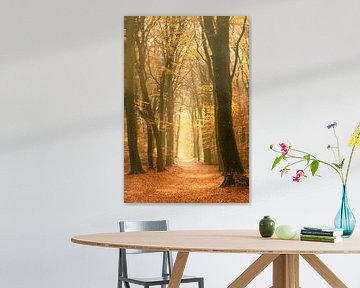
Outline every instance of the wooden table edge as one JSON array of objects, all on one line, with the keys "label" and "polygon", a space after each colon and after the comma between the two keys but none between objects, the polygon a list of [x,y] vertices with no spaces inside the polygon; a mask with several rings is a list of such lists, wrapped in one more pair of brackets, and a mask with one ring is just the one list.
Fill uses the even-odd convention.
[{"label": "wooden table edge", "polygon": [[[273,251],[257,249],[227,249],[195,248],[189,248],[166,246],[138,245],[126,244],[102,243],[94,241],[87,241],[78,239],[75,237],[81,237],[81,235],[70,238],[72,243],[90,246],[107,248],[126,249],[137,249],[144,250],[163,251],[201,253],[225,253],[248,254],[287,254],[291,255],[312,254],[325,254],[329,255],[334,254],[360,254],[360,250],[356,251],[338,251],[318,250],[314,251],[310,250],[305,251],[297,250],[273,250]],[[327,245],[337,245],[332,243],[324,243]]]}]

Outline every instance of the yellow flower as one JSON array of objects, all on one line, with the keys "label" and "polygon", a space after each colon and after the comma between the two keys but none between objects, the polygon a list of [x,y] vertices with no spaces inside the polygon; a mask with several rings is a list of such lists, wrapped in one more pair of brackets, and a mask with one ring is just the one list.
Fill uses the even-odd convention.
[{"label": "yellow flower", "polygon": [[354,147],[352,146],[360,147],[360,121],[356,129],[352,135],[349,143],[349,146]]}]

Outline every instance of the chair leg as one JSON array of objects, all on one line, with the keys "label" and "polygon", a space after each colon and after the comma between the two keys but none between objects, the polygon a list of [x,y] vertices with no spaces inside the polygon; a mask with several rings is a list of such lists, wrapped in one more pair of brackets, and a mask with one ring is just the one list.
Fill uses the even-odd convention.
[{"label": "chair leg", "polygon": [[118,283],[117,288],[122,288],[122,282],[119,278],[119,276],[122,276],[123,275],[122,268],[123,270],[122,265],[122,254],[120,249],[119,248],[119,253],[118,268]]},{"label": "chair leg", "polygon": [[119,280],[118,282],[118,286],[116,287],[121,288],[123,287],[122,283],[124,282],[124,287],[126,288],[130,288],[130,284],[127,282]]},{"label": "chair leg", "polygon": [[198,283],[198,287],[200,288],[204,288],[204,279],[200,279]]}]

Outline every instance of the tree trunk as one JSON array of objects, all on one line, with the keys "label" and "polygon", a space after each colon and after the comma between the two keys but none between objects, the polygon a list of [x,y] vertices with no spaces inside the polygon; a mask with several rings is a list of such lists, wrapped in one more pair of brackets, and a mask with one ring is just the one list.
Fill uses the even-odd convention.
[{"label": "tree trunk", "polygon": [[224,180],[220,187],[248,185],[248,179],[244,174],[244,169],[241,162],[237,147],[233,128],[232,111],[232,85],[230,71],[229,29],[229,16],[223,16],[213,17],[207,16],[204,20],[205,31],[213,54],[212,63],[213,63],[216,98],[216,103],[215,113],[217,134],[220,152],[224,167]]},{"label": "tree trunk", "polygon": [[215,132],[214,125],[214,114],[210,112],[213,107],[212,94],[212,84],[211,75],[209,75],[209,70],[211,73],[211,70],[206,69],[205,65],[198,65],[199,77],[202,89],[201,90],[201,96],[196,98],[196,104],[198,112],[201,128],[199,129],[201,133],[202,145],[203,152],[204,158],[204,164],[208,165],[212,165],[213,144],[213,140]]},{"label": "tree trunk", "polygon": [[219,128],[218,118],[217,111],[217,106],[218,100],[216,94],[216,90],[214,86],[214,94],[213,92],[214,98],[214,102],[215,104],[214,109],[215,121],[214,119],[215,125],[215,136],[216,148],[218,159],[218,161],[219,171],[224,172],[224,163],[220,147],[219,134],[218,130]]},{"label": "tree trunk", "polygon": [[[144,21],[146,17],[142,16],[138,18],[138,28],[135,39],[137,45],[138,57],[137,70],[143,99],[144,111],[142,116],[145,120],[147,124],[148,144],[148,162],[150,170],[153,166],[153,135],[155,139],[157,153],[157,157],[156,166],[158,172],[165,171],[163,160],[163,152],[161,139],[154,112],[151,103],[146,82],[145,61],[146,61],[145,56],[147,47],[146,46],[146,38],[138,36],[139,31],[143,37],[145,33]],[[150,126],[152,128],[149,130]]]},{"label": "tree trunk", "polygon": [[[163,48],[165,80],[163,89],[159,92],[164,97],[166,95],[165,103],[167,120],[166,123],[166,165],[170,166],[174,164],[174,114],[175,107],[174,90],[174,78],[178,65],[180,53],[179,45],[181,42],[181,38],[186,27],[187,23],[186,17],[180,16],[170,16],[166,18],[163,33],[165,37],[165,44]],[[159,112],[165,112],[161,108]]]},{"label": "tree trunk", "polygon": [[144,103],[146,116],[145,116],[147,123],[147,124],[151,126],[156,145],[157,155],[156,167],[158,172],[164,171],[166,169],[164,168],[163,153],[162,144],[160,134],[151,105],[151,102],[149,97],[147,88],[144,75],[142,72],[142,69],[137,70],[139,71],[138,76],[139,74],[140,85],[143,97],[143,101]]},{"label": "tree trunk", "polygon": [[197,108],[194,104],[191,113],[192,128],[193,134],[193,156],[196,160],[200,161],[201,159],[200,150],[199,135],[200,137],[198,123]]},{"label": "tree trunk", "polygon": [[153,152],[154,148],[153,147],[153,134],[151,125],[147,124],[147,145],[148,163],[148,169],[154,169],[154,165]]},{"label": "tree trunk", "polygon": [[[170,73],[172,74],[167,75],[167,108],[167,112],[166,139],[166,166],[170,166],[174,164],[174,157],[173,153],[174,149],[174,105],[173,84],[173,76],[171,71]],[[168,70],[172,71],[173,68],[171,62]]]},{"label": "tree trunk", "polygon": [[134,82],[134,74],[135,52],[134,44],[135,44],[134,38],[135,28],[135,17],[125,17],[124,24],[126,36],[125,39],[125,46],[124,53],[125,57],[124,76],[124,102],[126,115],[127,125],[128,143],[130,163],[130,174],[137,174],[145,172],[142,168],[138,150],[137,120],[135,103]]},{"label": "tree trunk", "polygon": [[175,153],[177,159],[179,155],[179,147],[180,131],[180,120],[181,122],[180,111],[177,118],[177,125],[176,138]]},{"label": "tree trunk", "polygon": [[205,101],[204,106],[204,116],[202,130],[202,141],[204,157],[204,164],[209,165],[213,164],[212,163],[212,136],[210,133],[213,134],[213,132],[210,132],[212,128],[209,124],[209,111],[208,113],[209,108],[207,103]]},{"label": "tree trunk", "polygon": [[162,73],[160,80],[159,95],[159,129],[162,152],[160,153],[164,154],[163,147],[165,147],[165,128],[166,130],[165,123],[165,98],[164,93],[165,95],[166,76],[165,69]]},{"label": "tree trunk", "polygon": [[[212,98],[215,105],[214,109],[215,111],[216,103],[217,103],[215,83],[213,65],[211,57],[209,53],[209,51],[206,39],[206,33],[204,25],[205,19],[200,19],[200,23],[202,30],[201,36],[202,40],[202,43],[205,54],[206,63],[209,77],[213,86]],[[214,122],[215,144],[215,148],[214,150],[218,165],[219,171],[224,171],[224,167],[222,158],[221,156],[218,138],[217,123],[218,120],[214,111]],[[212,31],[208,31],[209,34]],[[211,25],[213,25],[212,22]]]}]

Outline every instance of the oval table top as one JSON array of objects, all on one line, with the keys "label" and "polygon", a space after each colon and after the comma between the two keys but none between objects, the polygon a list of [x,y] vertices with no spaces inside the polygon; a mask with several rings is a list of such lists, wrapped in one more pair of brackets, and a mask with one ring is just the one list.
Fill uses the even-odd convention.
[{"label": "oval table top", "polygon": [[232,253],[271,254],[329,254],[360,253],[360,239],[359,235],[355,235],[340,242],[336,243],[324,243],[318,242],[300,241],[298,237],[292,240],[282,240],[275,238],[262,238],[257,230],[190,230],[188,231],[125,232],[102,233],[76,236],[72,237],[71,241],[78,244],[103,247],[134,249],[169,251],[197,252]]}]

